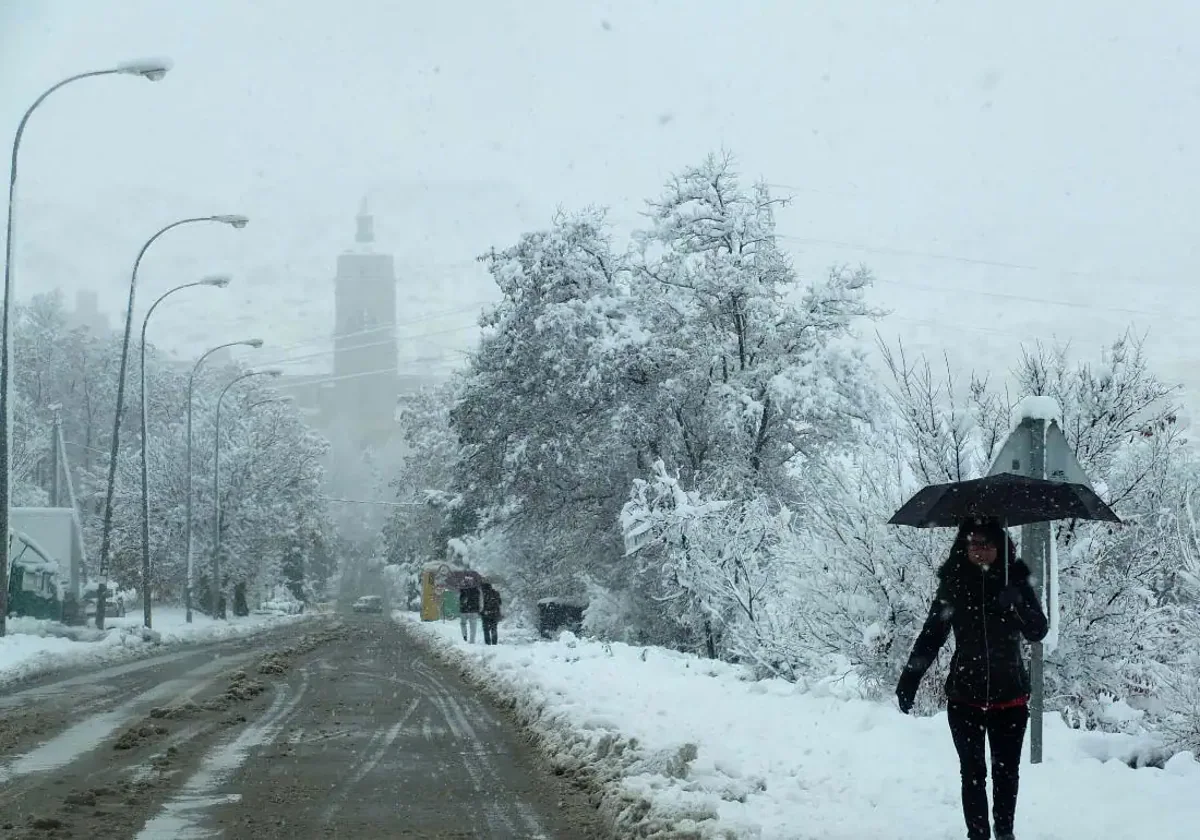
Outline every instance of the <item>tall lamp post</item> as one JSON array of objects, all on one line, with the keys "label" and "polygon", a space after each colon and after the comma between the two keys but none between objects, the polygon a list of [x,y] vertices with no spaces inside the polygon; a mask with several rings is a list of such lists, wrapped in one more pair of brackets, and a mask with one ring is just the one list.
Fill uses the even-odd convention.
[{"label": "tall lamp post", "polygon": [[6,634],[8,575],[7,536],[10,528],[11,476],[10,472],[12,424],[10,398],[11,364],[10,307],[13,300],[14,223],[18,154],[23,134],[30,116],[47,97],[64,86],[83,79],[108,75],[137,75],[154,82],[162,79],[171,67],[170,62],[165,60],[129,62],[110,69],[81,73],[62,80],[42,93],[25,112],[18,125],[12,149],[7,213],[5,262],[2,313],[0,317],[0,425],[4,426],[0,434],[0,534],[5,547],[4,561],[0,563],[0,638]]},{"label": "tall lamp post", "polygon": [[96,626],[102,630],[104,626],[107,591],[107,572],[111,541],[113,504],[119,449],[119,435],[124,401],[125,377],[128,361],[129,345],[136,294],[138,269],[141,261],[151,245],[166,232],[182,225],[205,222],[221,223],[240,229],[246,226],[248,219],[240,215],[215,215],[182,219],[160,229],[144,244],[135,261],[131,275],[121,357],[119,367],[115,410],[102,530],[99,566],[99,581],[97,597]]},{"label": "tall lamp post", "polygon": [[192,458],[192,445],[193,391],[195,378],[203,362],[211,355],[220,350],[236,346],[247,346],[256,349],[261,348],[264,343],[260,338],[231,342],[213,347],[200,356],[189,376],[187,391],[187,435],[186,458],[187,486],[186,509],[186,569],[185,592],[186,622],[193,623],[193,571],[194,559],[192,529],[193,481]]},{"label": "tall lamp post", "polygon": [[149,307],[142,324],[140,339],[141,468],[141,524],[142,546],[142,586],[144,626],[148,628],[152,627],[150,586],[151,580],[151,555],[149,541],[148,464],[148,412],[146,378],[146,338],[149,321],[157,306],[174,293],[184,289],[201,286],[223,288],[228,286],[230,278],[224,275],[206,277],[201,280],[176,286],[163,294]]},{"label": "tall lamp post", "polygon": [[213,579],[212,586],[214,610],[222,618],[226,618],[220,579],[220,499],[219,492],[220,415],[223,399],[232,386],[250,377],[263,375],[277,377],[282,374],[282,370],[275,368],[256,371],[250,371],[235,378],[226,385],[219,395],[216,407],[215,418],[213,481],[214,526],[212,568]]}]

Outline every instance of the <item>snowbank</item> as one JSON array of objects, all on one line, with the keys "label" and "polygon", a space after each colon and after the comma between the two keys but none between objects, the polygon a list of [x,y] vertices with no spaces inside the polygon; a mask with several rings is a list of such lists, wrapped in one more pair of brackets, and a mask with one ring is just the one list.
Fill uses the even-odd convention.
[{"label": "snowbank", "polygon": [[141,612],[107,620],[105,631],[99,631],[90,625],[86,627],[66,627],[58,623],[21,618],[10,618],[7,623],[8,635],[0,639],[0,685],[61,669],[103,665],[133,659],[158,652],[165,646],[199,643],[244,636],[307,618],[312,616],[255,616],[218,621],[194,612],[194,622],[188,625],[183,609],[162,608],[154,610],[152,631],[144,631]]},{"label": "snowbank", "polygon": [[[556,642],[511,641],[490,647],[463,644],[456,623],[422,623],[412,614],[395,614],[434,649],[510,706],[537,737],[555,765],[592,787],[617,836],[656,838],[773,838],[793,840],[852,840],[920,837],[957,840],[963,836],[957,763],[944,718],[903,717],[893,706],[853,698],[850,688],[828,680],[807,693],[782,680],[749,681],[737,667],[660,649],[579,640],[567,632]],[[1130,769],[1119,757],[1130,753],[1130,738],[1070,730],[1056,718],[1045,721],[1045,763],[1024,766],[1017,832],[1023,840],[1069,840],[1098,837],[1108,840],[1180,840],[1195,837],[1200,818],[1200,767],[1190,753],[1178,754],[1162,769]]]}]

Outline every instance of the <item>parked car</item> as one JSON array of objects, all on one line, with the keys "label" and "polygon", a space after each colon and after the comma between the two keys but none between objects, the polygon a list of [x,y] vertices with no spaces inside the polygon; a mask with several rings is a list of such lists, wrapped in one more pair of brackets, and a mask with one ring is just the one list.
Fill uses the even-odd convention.
[{"label": "parked car", "polygon": [[381,596],[373,595],[359,597],[352,606],[352,610],[357,613],[383,613],[383,604]]},{"label": "parked car", "polygon": [[[124,617],[126,613],[126,597],[132,593],[110,585],[106,597],[106,617]],[[98,585],[94,582],[87,582],[83,588],[84,614],[89,619],[94,617],[97,609]]]},{"label": "parked car", "polygon": [[305,604],[299,600],[285,586],[279,586],[274,589],[254,612],[259,615],[295,615],[305,613]]}]

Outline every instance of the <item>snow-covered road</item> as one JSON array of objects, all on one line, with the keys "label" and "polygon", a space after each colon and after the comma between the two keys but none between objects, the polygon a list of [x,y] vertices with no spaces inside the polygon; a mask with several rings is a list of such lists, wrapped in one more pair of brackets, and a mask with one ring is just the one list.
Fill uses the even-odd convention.
[{"label": "snow-covered road", "polygon": [[404,837],[597,838],[598,819],[586,797],[549,771],[511,723],[386,616],[323,618],[249,637],[198,645],[66,677],[46,677],[0,695],[0,840],[77,836],[171,840],[190,838]]},{"label": "snow-covered road", "polygon": [[0,692],[0,837],[45,836],[50,829],[69,830],[76,821],[91,823],[125,837],[157,796],[157,788],[174,772],[171,762],[192,744],[202,743],[238,720],[229,715],[256,693],[245,689],[264,651],[293,646],[306,635],[299,628],[313,630],[327,623],[313,622],[298,626],[290,624],[224,640],[198,643],[125,662],[38,678]]}]

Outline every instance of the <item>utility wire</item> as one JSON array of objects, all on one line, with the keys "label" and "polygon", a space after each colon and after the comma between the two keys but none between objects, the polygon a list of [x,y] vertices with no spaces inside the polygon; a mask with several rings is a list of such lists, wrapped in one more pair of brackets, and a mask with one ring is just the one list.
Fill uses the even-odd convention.
[{"label": "utility wire", "polygon": [[319,351],[297,356],[282,356],[263,362],[258,361],[255,357],[255,367],[290,364],[324,357],[338,353],[391,345],[398,345],[429,337],[452,334],[473,329],[477,326],[473,324],[448,329],[410,335],[398,336],[384,340],[362,344],[353,344],[347,347],[334,347],[323,351]]},{"label": "utility wire", "polygon": [[424,507],[424,503],[408,502],[410,503],[369,500],[361,500],[322,496],[325,501],[354,504],[376,505],[398,507]]},{"label": "utility wire", "polygon": [[303,381],[288,382],[286,377],[274,387],[279,390],[312,386],[372,376],[378,376],[389,374],[400,376],[411,376],[418,371],[405,370],[395,366],[372,370],[339,375],[321,376]]},{"label": "utility wire", "polygon": [[913,257],[1029,272],[1037,272],[1068,277],[1114,280],[1136,286],[1154,285],[1161,286],[1174,286],[1172,282],[1159,279],[1090,271],[1085,271],[1048,267],[1031,264],[985,259],[947,253],[879,246],[844,240],[824,239],[777,233],[774,238],[800,244],[829,246],[883,255]]},{"label": "utility wire", "polygon": [[[427,322],[452,315],[478,311],[479,306],[469,306],[450,310],[433,313],[417,318],[394,322],[345,333],[323,334],[312,333],[313,338],[299,341],[284,345],[270,346],[273,351],[282,352],[306,347],[323,343],[333,339],[343,339],[375,334],[400,327]],[[492,301],[480,301],[481,305]]]},{"label": "utility wire", "polygon": [[1194,320],[1194,316],[1182,315],[1166,312],[1156,312],[1125,307],[1111,306],[1003,292],[996,292],[966,288],[956,288],[903,281],[877,278],[878,286],[894,286],[951,295],[968,294],[999,299],[1081,309],[1102,312],[1108,312],[1166,320]]}]

